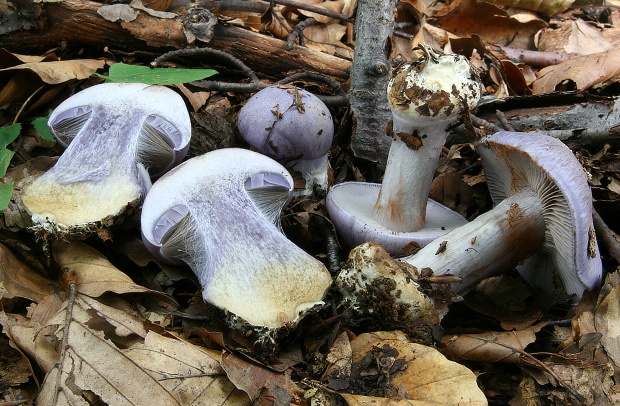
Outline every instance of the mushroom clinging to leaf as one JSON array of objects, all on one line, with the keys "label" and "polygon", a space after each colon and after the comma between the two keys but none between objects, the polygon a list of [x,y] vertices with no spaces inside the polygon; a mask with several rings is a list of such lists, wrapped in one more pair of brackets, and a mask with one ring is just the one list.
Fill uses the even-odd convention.
[{"label": "mushroom clinging to leaf", "polygon": [[83,233],[93,227],[112,224],[115,217],[138,206],[141,199],[151,185],[151,177],[159,176],[182,161],[188,149],[191,132],[189,114],[182,98],[174,91],[165,87],[134,83],[105,83],[90,87],[72,96],[59,105],[51,115],[48,124],[55,137],[66,149],[51,169],[25,186],[21,193],[22,203],[31,216],[35,229],[64,233]]},{"label": "mushroom clinging to leaf", "polygon": [[305,182],[305,187],[297,195],[307,195],[312,194],[314,186],[326,191],[328,184],[328,153],[333,139],[334,131],[332,117],[326,105],[317,97],[308,91],[289,85],[274,85],[261,90],[249,99],[241,110],[237,121],[239,132],[248,144],[264,154],[278,161],[288,168],[300,173]]},{"label": "mushroom clinging to leaf", "polygon": [[167,261],[188,264],[200,280],[204,300],[232,315],[232,321],[243,320],[251,325],[275,329],[296,324],[309,309],[322,304],[322,300],[331,283],[331,277],[324,265],[287,239],[278,226],[280,211],[289,200],[293,185],[292,177],[284,167],[269,157],[244,149],[231,148],[216,150],[188,160],[171,171],[154,183],[144,202],[141,223],[144,244],[156,255]]},{"label": "mushroom clinging to leaf", "polygon": [[343,239],[351,246],[374,240],[380,243],[392,254],[402,254],[412,242],[421,246],[457,227],[466,223],[466,219],[444,206],[428,198],[430,187],[442,147],[446,140],[448,127],[464,113],[477,104],[481,93],[480,84],[466,58],[458,55],[440,55],[425,47],[423,57],[399,69],[388,85],[388,98],[393,114],[393,139],[382,184],[351,182],[341,183],[330,188],[326,203],[331,218]]},{"label": "mushroom clinging to leaf", "polygon": [[593,227],[591,193],[584,170],[569,148],[560,141],[546,135],[531,133],[501,132],[482,138],[475,147],[482,159],[491,196],[497,205],[490,211],[434,241],[414,255],[401,259],[419,269],[429,268],[436,274],[451,274],[463,278],[462,282],[453,285],[456,291],[463,294],[470,290],[477,282],[497,271],[516,265],[524,277],[533,284],[547,290],[554,288],[554,280],[559,279],[565,291],[579,298],[586,289],[594,289],[600,284],[602,277],[602,264]]}]

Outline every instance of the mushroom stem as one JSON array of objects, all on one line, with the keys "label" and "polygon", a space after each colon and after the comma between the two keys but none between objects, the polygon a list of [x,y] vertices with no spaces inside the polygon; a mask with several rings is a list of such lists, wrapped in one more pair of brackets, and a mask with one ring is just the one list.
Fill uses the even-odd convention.
[{"label": "mushroom stem", "polygon": [[465,294],[479,281],[491,275],[496,271],[518,264],[543,248],[545,237],[545,224],[543,216],[543,207],[539,197],[529,187],[501,201],[494,209],[479,216],[474,220],[433,241],[414,255],[401,259],[419,269],[430,268],[434,274],[450,274],[463,278],[462,282],[453,285],[453,289],[460,294]]},{"label": "mushroom stem", "polygon": [[441,150],[447,138],[446,128],[450,122],[441,123],[423,128],[417,128],[409,121],[394,116],[394,137],[390,149],[386,169],[377,201],[374,207],[374,217],[381,224],[394,232],[410,232],[420,230],[425,224],[426,210],[430,188]]},{"label": "mushroom stem", "polygon": [[328,186],[328,172],[329,168],[328,155],[326,154],[314,159],[301,159],[291,167],[294,170],[300,172],[306,183],[305,190],[293,192],[294,197],[312,195],[315,186],[319,187],[322,190],[327,190]]}]

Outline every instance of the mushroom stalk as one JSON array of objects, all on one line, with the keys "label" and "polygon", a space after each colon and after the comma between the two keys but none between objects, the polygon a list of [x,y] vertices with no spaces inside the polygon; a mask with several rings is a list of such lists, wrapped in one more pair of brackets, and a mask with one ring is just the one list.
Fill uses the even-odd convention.
[{"label": "mushroom stalk", "polygon": [[529,188],[502,201],[493,209],[479,216],[474,220],[433,241],[417,253],[401,260],[419,269],[430,268],[434,274],[450,274],[463,278],[462,282],[451,285],[458,294],[465,294],[479,281],[490,276],[496,271],[518,264],[542,249],[544,244],[545,228],[542,205],[539,197]]},{"label": "mushroom stalk", "polygon": [[346,244],[352,247],[368,241],[378,241],[389,253],[401,255],[415,248],[424,246],[434,239],[467,222],[463,216],[428,198],[430,188],[442,147],[446,140],[449,126],[478,102],[481,92],[479,81],[467,59],[459,55],[438,55],[431,48],[422,46],[423,55],[417,60],[399,68],[388,85],[387,92],[393,118],[393,138],[383,179],[381,184],[364,184],[353,182],[345,182],[333,186],[327,196],[326,206],[332,220]]},{"label": "mushroom stalk", "polygon": [[279,228],[280,210],[288,203],[293,186],[293,180],[287,169],[269,157],[248,150],[229,148],[218,150],[187,160],[154,183],[144,202],[141,221],[144,244],[160,259],[170,262],[188,264],[197,276],[202,287],[203,299],[228,313],[233,324],[245,325],[239,321],[270,330],[294,326],[312,307],[323,305],[323,298],[332,281],[329,273],[323,264],[287,239]]},{"label": "mushroom stalk", "polygon": [[[390,149],[386,169],[378,198],[374,208],[374,215],[376,220],[385,227],[396,232],[410,232],[419,230],[425,225],[426,213],[430,188],[441,150],[447,138],[446,127],[451,123],[444,123],[415,130],[412,123],[394,116],[394,137]],[[399,162],[408,164],[398,165]]]},{"label": "mushroom stalk", "polygon": [[527,281],[547,291],[558,287],[558,280],[566,292],[579,298],[586,289],[595,289],[602,281],[602,264],[592,223],[592,198],[586,175],[580,163],[573,154],[561,141],[541,134],[508,132],[500,132],[484,137],[475,145],[483,163],[490,193],[497,206],[489,212],[437,239],[416,254],[402,260],[419,268],[430,268],[435,274],[452,274],[463,278],[462,282],[454,286],[457,292],[464,295],[475,283],[497,271],[515,266]]}]

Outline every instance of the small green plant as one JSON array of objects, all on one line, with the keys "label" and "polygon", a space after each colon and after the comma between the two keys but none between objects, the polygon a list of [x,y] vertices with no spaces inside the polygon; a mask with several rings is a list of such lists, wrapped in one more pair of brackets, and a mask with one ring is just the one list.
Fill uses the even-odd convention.
[{"label": "small green plant", "polygon": [[56,141],[47,124],[52,110],[50,110],[47,115],[47,116],[34,119],[31,123],[37,132],[44,138],[53,142]]},{"label": "small green plant", "polygon": [[116,63],[110,67],[108,76],[95,73],[95,75],[104,78],[108,81],[113,82],[136,82],[155,85],[171,85],[205,79],[218,73],[218,72],[212,69],[191,69],[169,68],[152,68],[148,66],[129,65],[122,63]]},{"label": "small green plant", "polygon": [[[17,123],[0,128],[0,179],[5,176],[11,160],[15,153],[7,148],[20,135],[22,127],[22,123]],[[31,123],[40,135],[46,139],[56,142],[47,124],[49,117],[49,113],[48,116],[35,119]],[[6,183],[0,182],[0,211],[7,207],[12,196],[14,182]]]},{"label": "small green plant", "polygon": [[[13,142],[19,135],[21,130],[21,124],[17,123],[4,127],[0,128],[0,178],[4,177],[14,153],[6,147]],[[13,181],[7,184],[0,183],[0,210],[3,210],[8,204],[11,198],[14,184]]]}]

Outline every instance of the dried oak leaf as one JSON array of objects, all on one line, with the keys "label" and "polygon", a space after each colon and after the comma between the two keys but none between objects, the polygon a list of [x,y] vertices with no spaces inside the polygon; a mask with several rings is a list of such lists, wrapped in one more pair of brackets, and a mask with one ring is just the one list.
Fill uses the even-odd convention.
[{"label": "dried oak leaf", "polygon": [[523,330],[500,332],[486,332],[477,334],[455,335],[447,335],[441,340],[447,345],[442,352],[451,359],[462,360],[471,360],[485,362],[500,362],[519,363],[522,355],[518,352],[524,350],[526,346],[536,341],[536,334],[547,323],[541,323]]},{"label": "dried oak leaf", "polygon": [[[141,329],[141,320],[79,293],[74,293],[66,300],[63,310],[48,322],[59,326],[55,333],[62,343],[59,361],[47,375],[36,401],[36,405],[59,405],[63,404],[88,405],[87,398],[98,397],[107,404],[122,405],[210,405],[245,406],[250,404],[243,392],[237,390],[226,377],[220,365],[220,355],[218,351],[208,350],[176,338]],[[124,338],[128,334],[138,339],[128,347]],[[106,324],[114,328],[102,328]]]},{"label": "dried oak leaf", "polygon": [[593,86],[604,82],[620,75],[620,49],[614,49],[607,52],[589,55],[569,60],[560,64],[547,67],[541,70],[538,75],[538,79],[533,82],[533,94],[549,93],[558,90],[585,90]]},{"label": "dried oak leaf", "polygon": [[92,297],[98,297],[107,292],[113,292],[118,294],[131,293],[148,293],[156,296],[165,302],[171,303],[172,299],[160,292],[148,289],[135,283],[132,279],[112,264],[99,252],[93,248],[81,242],[67,242],[53,241],[52,246],[52,254],[61,269],[66,269],[75,275],[76,291]]},{"label": "dried oak leaf", "polygon": [[601,340],[604,348],[608,355],[614,362],[616,370],[620,369],[620,276],[618,272],[608,275],[605,285],[601,291],[601,300],[597,307],[594,315],[594,319],[596,330],[602,334]]},{"label": "dried oak leaf", "polygon": [[227,375],[230,380],[235,386],[247,394],[252,401],[258,404],[264,399],[275,399],[275,402],[270,402],[278,405],[293,404],[299,403],[302,390],[290,379],[290,371],[288,370],[283,373],[276,372],[254,363],[248,362],[231,354],[227,353],[222,355],[221,364]]},{"label": "dried oak leaf", "polygon": [[80,80],[85,79],[92,75],[96,70],[104,68],[106,62],[102,59],[75,59],[77,60],[55,61],[29,62],[0,70],[0,72],[27,70],[34,73],[44,82],[48,84],[59,84],[75,79]]},{"label": "dried oak leaf", "polygon": [[2,296],[9,298],[19,297],[28,299],[38,303],[53,291],[52,281],[50,279],[36,271],[32,266],[24,262],[14,255],[11,250],[4,245],[0,243],[0,282],[4,287],[5,292]]}]

